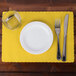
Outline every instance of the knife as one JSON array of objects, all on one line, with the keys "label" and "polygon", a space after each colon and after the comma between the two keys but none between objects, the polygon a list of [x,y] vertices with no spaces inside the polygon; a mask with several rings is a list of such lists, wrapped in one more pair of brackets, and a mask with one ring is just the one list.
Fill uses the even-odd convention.
[{"label": "knife", "polygon": [[62,61],[66,61],[66,47],[67,39],[66,41],[67,37],[67,33],[68,23],[69,15],[67,13],[64,20],[64,39],[63,48],[63,52]]}]

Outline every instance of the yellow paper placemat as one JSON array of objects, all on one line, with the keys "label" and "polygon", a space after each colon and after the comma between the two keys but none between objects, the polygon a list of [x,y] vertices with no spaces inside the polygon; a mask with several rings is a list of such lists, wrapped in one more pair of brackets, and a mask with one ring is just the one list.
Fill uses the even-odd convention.
[{"label": "yellow paper placemat", "polygon": [[[14,30],[11,30],[7,29],[2,23],[2,61],[5,62],[60,62],[64,63],[62,60],[58,61],[57,58],[57,38],[55,32],[55,19],[59,19],[57,18],[61,19],[61,25],[60,40],[60,47],[61,53],[62,55],[63,47],[64,31],[64,19],[66,14],[69,14],[68,30],[67,37],[67,48],[66,52],[67,50],[66,56],[67,58],[66,59],[67,61],[65,63],[70,62],[74,62],[74,23],[73,12],[34,12],[30,11],[32,12],[19,12],[20,15],[22,20],[22,24],[21,27],[18,28]],[[25,51],[22,47],[20,43],[20,33],[24,26],[30,22],[32,22],[33,21],[41,21],[49,25],[49,26],[52,30],[53,32],[54,40],[52,45],[50,49],[44,53],[43,54],[35,55],[29,53]]]}]

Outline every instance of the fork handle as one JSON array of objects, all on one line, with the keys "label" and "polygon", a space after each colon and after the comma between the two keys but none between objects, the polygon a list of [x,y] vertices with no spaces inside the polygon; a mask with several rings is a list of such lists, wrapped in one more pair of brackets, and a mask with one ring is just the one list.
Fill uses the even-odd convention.
[{"label": "fork handle", "polygon": [[65,35],[64,40],[63,50],[63,54],[62,61],[66,61],[66,37]]},{"label": "fork handle", "polygon": [[57,59],[60,60],[61,59],[60,48],[59,41],[59,37],[58,40],[58,46],[57,55]]}]

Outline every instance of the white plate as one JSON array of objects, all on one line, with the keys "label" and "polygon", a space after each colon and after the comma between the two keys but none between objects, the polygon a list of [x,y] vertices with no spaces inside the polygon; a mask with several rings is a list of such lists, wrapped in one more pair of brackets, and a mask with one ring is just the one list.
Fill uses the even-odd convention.
[{"label": "white plate", "polygon": [[36,21],[35,21],[28,23],[22,30],[20,36],[20,42],[22,46],[24,49],[25,50],[30,53],[33,54],[39,54],[43,53],[48,50],[51,46],[53,42],[53,34],[51,30],[48,25],[42,22]]}]

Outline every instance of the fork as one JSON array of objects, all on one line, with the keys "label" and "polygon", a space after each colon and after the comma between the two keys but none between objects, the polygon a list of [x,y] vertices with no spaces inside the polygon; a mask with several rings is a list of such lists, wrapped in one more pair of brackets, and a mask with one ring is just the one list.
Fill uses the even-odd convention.
[{"label": "fork", "polygon": [[60,28],[60,19],[56,19],[55,22],[55,30],[57,37],[57,42],[58,46],[57,49],[57,59],[60,60],[61,58],[60,49],[59,40]]}]

